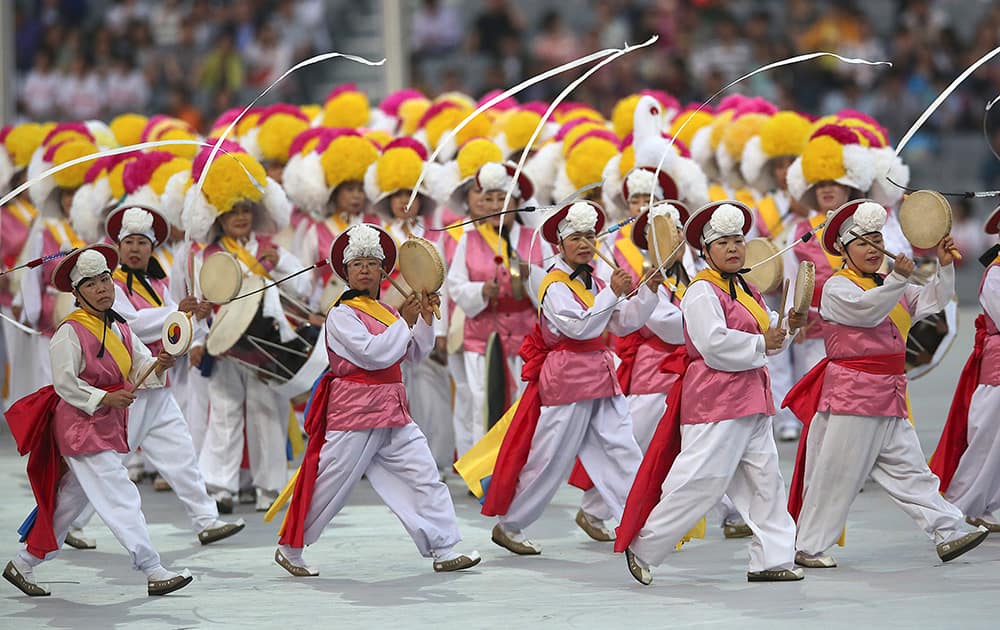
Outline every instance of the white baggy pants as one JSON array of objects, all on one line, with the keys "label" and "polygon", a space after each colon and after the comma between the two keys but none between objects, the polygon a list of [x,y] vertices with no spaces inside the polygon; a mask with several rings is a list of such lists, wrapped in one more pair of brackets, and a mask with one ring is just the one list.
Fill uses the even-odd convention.
[{"label": "white baggy pants", "polygon": [[809,427],[802,507],[798,521],[797,549],[812,555],[822,554],[838,540],[845,526],[850,507],[869,475],[887,492],[892,500],[912,518],[937,545],[964,535],[963,514],[939,494],[939,479],[929,470],[915,431],[906,418],[841,415],[820,411],[813,419]]},{"label": "white baggy pants", "polygon": [[454,459],[455,440],[453,428],[451,424],[451,391],[449,375],[446,367],[429,358],[415,364],[408,361],[402,364],[402,376],[411,416],[425,436],[438,469],[443,471],[451,469]]},{"label": "white baggy pants", "polygon": [[401,427],[352,431],[327,431],[320,454],[314,492],[305,523],[303,541],[306,546],[316,542],[325,528],[346,504],[351,492],[363,475],[367,477],[372,487],[401,522],[424,557],[431,557],[434,551],[448,549],[460,541],[455,512],[448,488],[440,479],[425,437],[414,422]]},{"label": "white baggy pants", "polygon": [[628,493],[641,460],[641,452],[632,433],[632,422],[624,396],[618,396],[582,401],[564,405],[542,407],[527,460],[519,475],[513,499],[507,513],[498,519],[506,531],[517,532],[529,526],[539,518],[561,484],[565,483],[578,455],[594,485],[592,501],[586,493],[582,508],[602,521],[611,518],[620,519]]},{"label": "white baggy pants", "polygon": [[973,393],[969,410],[967,434],[968,446],[959,463],[944,497],[970,518],[980,518],[1000,509],[1000,386],[979,385]]},{"label": "white baggy pants", "polygon": [[719,422],[681,426],[682,449],[662,485],[660,501],[649,515],[645,525],[631,545],[632,551],[643,561],[653,566],[661,564],[685,534],[727,494],[754,534],[749,549],[749,572],[792,567],[794,559],[795,524],[788,513],[785,486],[778,467],[778,456],[772,433],[772,422],[769,416],[758,414]]}]

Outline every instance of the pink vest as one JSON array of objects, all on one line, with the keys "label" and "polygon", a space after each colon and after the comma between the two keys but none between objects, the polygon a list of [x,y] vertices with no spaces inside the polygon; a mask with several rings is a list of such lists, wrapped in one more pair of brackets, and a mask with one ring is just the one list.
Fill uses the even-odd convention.
[{"label": "pink vest", "polygon": [[[14,268],[23,249],[30,231],[31,221],[24,223],[22,217],[13,210],[11,204],[0,208],[2,215],[0,222],[3,232],[0,238],[0,261],[5,269]],[[13,296],[10,292],[7,277],[0,277],[0,306],[8,307],[12,304]]]},{"label": "pink vest", "polygon": [[[842,415],[908,417],[906,401],[907,381],[905,374],[871,374],[855,370],[833,363],[835,359],[850,359],[881,355],[903,355],[907,347],[903,337],[888,316],[874,328],[853,327],[826,321],[824,338],[827,356],[831,361],[826,371],[818,410]],[[904,307],[908,308],[905,300],[901,300]]]},{"label": "pink vest", "polygon": [[[497,277],[499,285],[499,293],[495,313],[492,303],[475,317],[467,317],[464,326],[464,351],[485,355],[487,339],[495,331],[499,332],[504,353],[510,355],[516,353],[535,323],[537,316],[534,306],[528,296],[516,301],[513,296],[510,273],[506,266],[495,264],[496,253],[476,230],[465,233],[466,247],[466,265],[470,282],[483,282]],[[534,257],[529,250],[531,243],[531,231],[521,226],[514,226],[519,231],[517,253],[522,260],[528,260],[535,265],[542,265],[540,253],[536,250]],[[525,291],[530,290],[525,278]]]},{"label": "pink vest", "polygon": [[[398,427],[404,426],[412,422],[404,387],[399,376],[399,362],[389,368],[373,372],[365,370],[336,354],[327,346],[331,373],[338,377],[331,390],[327,410],[327,430],[346,431]],[[352,309],[372,335],[384,333],[387,326],[370,316],[356,309]],[[387,304],[381,304],[398,316],[398,311]],[[352,382],[351,378],[368,382]]]},{"label": "pink vest", "polygon": [[[986,337],[979,378],[979,384],[995,386],[1000,385],[1000,334],[996,324],[984,309],[984,313],[986,320]],[[989,266],[983,276],[979,289],[981,296],[987,275],[993,269],[1000,266],[995,263]]]},{"label": "pink vest", "polygon": [[[736,372],[726,372],[710,368],[691,341],[685,325],[686,348],[691,362],[684,376],[681,406],[681,424],[711,423],[757,414],[774,415],[775,411],[772,398],[769,373],[766,367]],[[754,334],[762,334],[757,321],[749,311],[717,286],[711,284],[716,296],[721,305],[728,328]],[[756,288],[750,287],[755,300],[765,308],[763,300]]]},{"label": "pink vest", "polygon": [[[661,371],[660,366],[666,356],[679,347],[665,342],[657,336],[647,326],[643,326],[638,332],[644,340],[639,347],[637,351],[629,390],[629,394],[640,394],[667,393],[680,375]],[[677,304],[676,297],[671,293],[671,302]]]},{"label": "pink vest", "polygon": [[[135,291],[130,295],[125,283],[115,278],[115,283],[121,288],[129,302],[137,311],[152,308],[159,308],[154,304],[149,304],[139,293]],[[169,292],[169,284],[167,279],[155,279],[147,276],[146,280],[153,288],[162,300]],[[154,341],[146,344],[153,356],[156,357],[163,348],[162,340],[159,338]],[[138,279],[133,279],[133,288],[139,283]]]},{"label": "pink vest", "polygon": [[[594,340],[581,342],[552,331],[544,320],[540,327],[544,344],[553,350],[547,354],[539,376],[539,395],[543,406],[565,405],[576,402],[609,397],[622,394],[611,351],[607,347],[579,352],[568,349],[561,349],[560,345],[570,347],[576,344],[586,344]],[[606,285],[595,276],[593,293],[599,293]],[[586,307],[574,294],[574,298],[581,306]]]},{"label": "pink vest", "polygon": [[[825,323],[819,315],[818,308],[822,290],[827,280],[837,271],[832,269],[818,238],[815,234],[809,241],[796,247],[794,251],[799,261],[808,261],[813,262],[815,269],[815,281],[812,305],[807,317],[808,327],[806,331],[806,338],[813,339],[819,339],[823,337]],[[801,220],[794,227],[794,239],[799,239],[813,227],[808,220]]]},{"label": "pink vest", "polygon": [[[127,430],[127,410],[100,406],[92,416],[60,399],[57,404],[53,419],[53,431],[61,456],[87,455],[111,450],[121,453],[128,453]],[[67,321],[65,325],[71,325],[80,341],[84,366],[79,378],[93,387],[111,389],[123,383],[123,378],[110,352],[106,352],[102,358],[97,357],[101,341],[76,321]],[[119,322],[118,326],[129,354],[134,356],[131,340],[131,332],[127,325]],[[109,337],[114,334],[109,330]]]}]

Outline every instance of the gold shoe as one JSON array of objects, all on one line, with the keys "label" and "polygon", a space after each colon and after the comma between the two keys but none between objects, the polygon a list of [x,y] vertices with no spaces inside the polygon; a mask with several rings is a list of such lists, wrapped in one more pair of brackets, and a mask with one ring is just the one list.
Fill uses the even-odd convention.
[{"label": "gold shoe", "polygon": [[149,580],[147,583],[147,592],[149,596],[162,596],[181,589],[190,584],[193,579],[189,571],[185,570],[181,574],[166,580]]},{"label": "gold shoe", "polygon": [[534,543],[526,539],[520,542],[513,540],[501,526],[498,524],[494,526],[491,535],[491,540],[498,545],[517,555],[539,555],[542,549]]},{"label": "gold shoe", "polygon": [[991,522],[980,518],[967,517],[965,522],[975,527],[981,527],[986,528],[990,533],[1000,532],[1000,523]]},{"label": "gold shoe", "polygon": [[740,523],[736,524],[725,524],[723,528],[725,539],[736,539],[749,537],[753,536],[753,530],[745,523]]},{"label": "gold shoe", "polygon": [[153,482],[153,487],[155,491],[160,492],[168,492],[172,490],[170,485],[161,475],[157,475]]},{"label": "gold shoe", "polygon": [[478,552],[473,551],[469,554],[463,554],[454,559],[443,561],[434,561],[433,568],[435,572],[449,572],[458,571],[474,567],[481,562],[481,557]]},{"label": "gold shoe", "polygon": [[68,532],[64,541],[64,543],[78,550],[87,550],[96,549],[96,541],[77,534],[82,534],[82,530],[76,530],[76,532],[72,531]]},{"label": "gold shoe", "polygon": [[577,513],[575,519],[576,524],[592,539],[599,542],[611,542],[615,541],[615,535],[605,526],[604,522],[589,515],[581,509]]},{"label": "gold shoe", "polygon": [[643,585],[647,586],[651,584],[652,578],[651,570],[647,567],[643,567],[638,561],[635,555],[630,548],[626,548],[625,553],[628,569],[630,573],[636,581]]},{"label": "gold shoe", "polygon": [[939,544],[936,549],[941,560],[945,562],[951,561],[976,547],[983,542],[989,533],[986,529],[980,528],[963,536],[956,540]]},{"label": "gold shoe", "polygon": [[29,580],[17,569],[12,561],[7,563],[3,573],[3,577],[17,588],[23,593],[31,597],[42,596],[48,596],[51,594],[48,590]]},{"label": "gold shoe", "polygon": [[207,545],[225,539],[238,533],[245,528],[245,522],[242,518],[233,523],[226,523],[221,526],[212,528],[208,528],[198,533],[198,540],[203,545]]},{"label": "gold shoe", "polygon": [[296,577],[311,577],[318,576],[319,572],[315,568],[299,566],[292,563],[282,554],[280,549],[276,549],[274,558],[276,563],[283,568],[290,574]]},{"label": "gold shoe", "polygon": [[798,581],[804,579],[804,571],[798,567],[791,569],[772,569],[756,572],[747,572],[747,578],[748,582],[771,582]]},{"label": "gold shoe", "polygon": [[802,567],[819,569],[822,568],[833,568],[837,567],[837,563],[833,557],[826,554],[811,555],[801,551],[797,551],[794,560],[795,564]]}]

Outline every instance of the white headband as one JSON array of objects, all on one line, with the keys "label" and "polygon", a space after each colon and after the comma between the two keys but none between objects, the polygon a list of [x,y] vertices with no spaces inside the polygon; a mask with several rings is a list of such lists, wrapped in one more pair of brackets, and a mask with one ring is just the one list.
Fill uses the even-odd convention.
[{"label": "white headband", "polygon": [[84,280],[98,276],[104,273],[110,273],[106,258],[100,252],[92,250],[86,250],[78,256],[73,267],[69,272],[71,284],[76,287]]},{"label": "white headband", "polygon": [[847,218],[841,225],[838,232],[839,241],[845,245],[858,237],[851,234],[852,231],[862,235],[881,231],[887,220],[887,212],[883,206],[874,202],[865,202],[860,204],[851,217]]},{"label": "white headband", "polygon": [[381,239],[377,230],[367,224],[360,224],[351,228],[348,233],[348,243],[344,250],[343,259],[344,264],[359,258],[372,258],[385,261],[385,255],[381,245]]},{"label": "white headband", "polygon": [[722,204],[714,209],[710,218],[703,228],[702,237],[702,245],[707,245],[714,241],[727,236],[743,236],[746,217],[741,209],[731,204]]},{"label": "white headband", "polygon": [[565,218],[558,223],[557,230],[559,238],[563,239],[575,233],[596,232],[596,226],[598,219],[598,215],[597,211],[590,203],[584,202],[576,202],[570,206]]},{"label": "white headband", "polygon": [[147,237],[154,245],[157,243],[153,227],[154,223],[154,218],[152,214],[142,208],[134,207],[128,209],[124,212],[118,236],[119,242],[132,235],[139,235]]}]

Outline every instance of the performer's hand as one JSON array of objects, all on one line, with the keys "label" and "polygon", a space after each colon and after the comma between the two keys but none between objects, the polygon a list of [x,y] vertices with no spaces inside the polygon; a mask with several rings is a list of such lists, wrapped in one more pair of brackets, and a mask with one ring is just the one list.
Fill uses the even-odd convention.
[{"label": "performer's hand", "polygon": [[314,326],[319,327],[324,325],[327,319],[322,315],[318,313],[310,313],[308,319],[309,323]]},{"label": "performer's hand", "polygon": [[482,293],[484,300],[489,301],[496,298],[499,292],[499,285],[496,279],[494,278],[483,282]]},{"label": "performer's hand", "polygon": [[777,350],[782,348],[786,336],[786,332],[784,329],[771,327],[764,333],[765,341],[765,346],[767,351]]},{"label": "performer's hand", "polygon": [[441,365],[447,365],[447,337],[440,336],[435,338],[435,345],[429,357]]},{"label": "performer's hand", "polygon": [[611,287],[614,294],[619,297],[630,291],[633,287],[633,281],[631,275],[621,267],[613,271],[610,282]]},{"label": "performer's hand", "polygon": [[188,313],[194,313],[199,304],[197,298],[189,295],[183,298],[179,303],[177,309],[178,311]]},{"label": "performer's hand", "polygon": [[661,271],[657,271],[652,274],[646,282],[646,286],[655,294],[658,290],[659,286],[663,285],[664,279]]},{"label": "performer's hand", "polygon": [[21,316],[22,312],[22,306],[12,306],[12,315],[15,320],[20,321]]},{"label": "performer's hand", "polygon": [[274,246],[261,249],[258,253],[258,260],[262,263],[268,262],[272,267],[277,265],[279,260],[279,252]]},{"label": "performer's hand", "polygon": [[937,247],[937,254],[940,264],[944,266],[951,264],[955,260],[951,250],[957,250],[954,240],[951,235],[947,235],[939,243]]},{"label": "performer's hand", "polygon": [[794,309],[790,309],[787,316],[789,328],[789,330],[797,330],[802,328],[806,325],[808,317],[807,318],[807,313],[797,313]]},{"label": "performer's hand", "polygon": [[106,393],[102,399],[100,404],[103,406],[118,409],[123,409],[127,408],[133,403],[136,398],[136,393],[123,389],[116,391]]},{"label": "performer's hand", "polygon": [[208,318],[211,314],[213,310],[213,304],[209,302],[205,301],[200,301],[194,311],[194,312],[197,319],[202,320]]},{"label": "performer's hand", "polygon": [[399,310],[404,320],[412,329],[421,313],[421,301],[420,296],[416,293],[411,293],[404,301]]},{"label": "performer's hand", "polygon": [[158,374],[161,374],[168,369],[172,368],[176,362],[176,357],[165,350],[161,350],[157,357],[157,365],[156,370]]},{"label": "performer's hand", "polygon": [[204,356],[205,346],[195,346],[191,348],[189,355],[190,364],[192,368],[198,368]]},{"label": "performer's hand", "polygon": [[893,271],[901,275],[906,278],[909,278],[915,270],[915,262],[909,258],[904,254],[900,253],[895,258],[893,267]]},{"label": "performer's hand", "polygon": [[425,291],[422,300],[422,315],[429,326],[433,323],[434,312],[436,308],[440,312],[440,296],[436,293],[427,294]]}]

